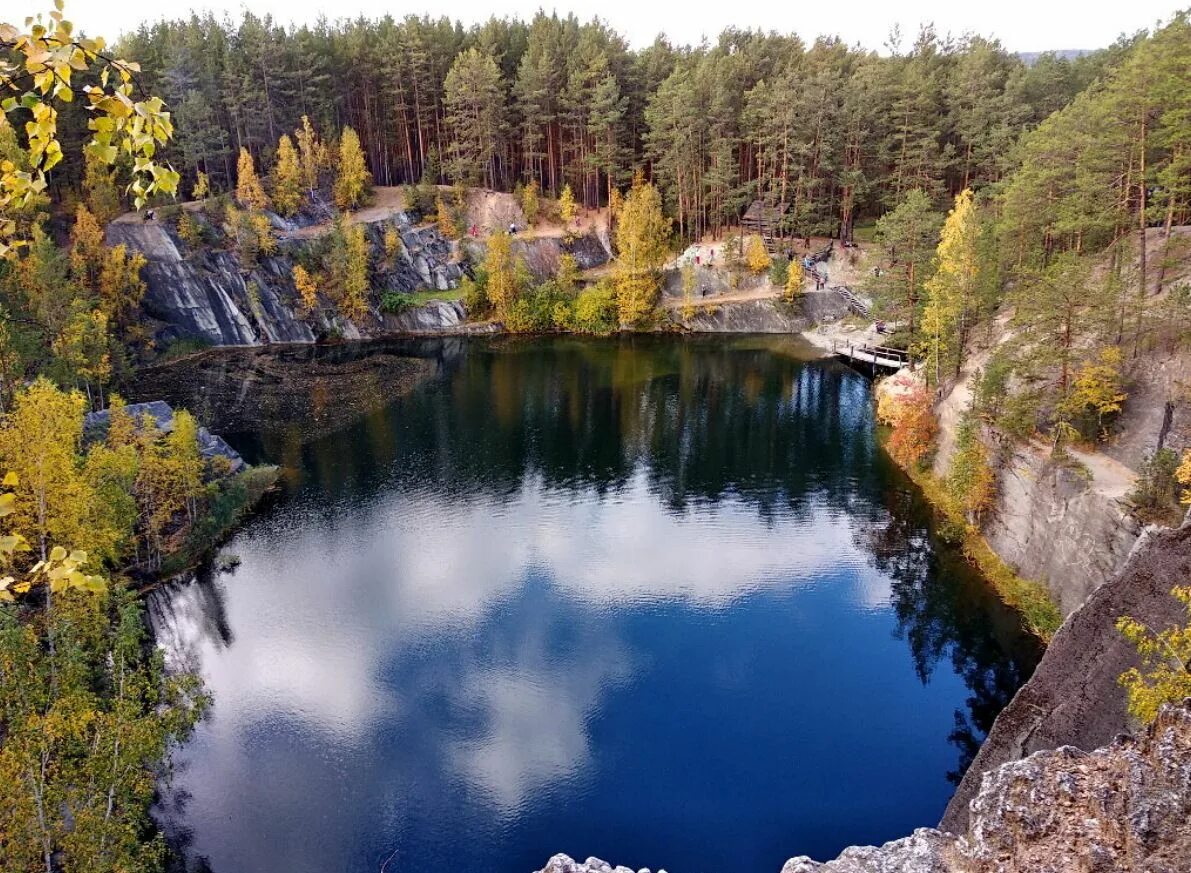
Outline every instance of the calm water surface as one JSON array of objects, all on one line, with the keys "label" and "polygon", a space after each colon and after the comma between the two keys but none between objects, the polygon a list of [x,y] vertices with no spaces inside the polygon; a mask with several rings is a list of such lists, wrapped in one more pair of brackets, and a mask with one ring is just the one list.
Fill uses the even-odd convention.
[{"label": "calm water surface", "polygon": [[983,733],[1033,667],[1036,652],[963,563],[933,538],[923,502],[877,446],[868,381],[840,365],[810,360],[793,339],[444,341],[387,347],[218,358],[191,385],[171,385],[169,373],[143,389],[191,404],[254,459],[283,465],[284,492],[223,548],[241,564],[157,591],[150,603],[156,634],[174,662],[201,670],[215,704],[180,758],[157,815],[193,870],[235,873],[363,871],[530,873],[557,851],[679,873],[777,872],[790,855],[831,856],[847,844],[885,841],[936,821]]}]

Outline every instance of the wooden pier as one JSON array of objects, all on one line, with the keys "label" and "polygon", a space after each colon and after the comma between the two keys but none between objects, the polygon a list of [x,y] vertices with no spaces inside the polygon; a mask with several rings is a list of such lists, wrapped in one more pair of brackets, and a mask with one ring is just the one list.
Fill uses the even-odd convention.
[{"label": "wooden pier", "polygon": [[910,358],[907,352],[902,350],[868,344],[832,341],[832,354],[854,363],[864,363],[874,367],[879,367],[891,370],[899,370],[910,363]]}]

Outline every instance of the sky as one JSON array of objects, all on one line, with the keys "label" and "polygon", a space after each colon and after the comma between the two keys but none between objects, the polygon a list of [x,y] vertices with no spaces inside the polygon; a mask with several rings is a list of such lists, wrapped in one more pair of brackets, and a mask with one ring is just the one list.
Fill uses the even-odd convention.
[{"label": "sky", "polygon": [[[238,15],[245,6],[260,15],[269,14],[281,22],[312,22],[323,14],[329,18],[416,14],[448,15],[469,24],[495,16],[516,16],[527,20],[540,8],[575,13],[581,20],[599,16],[627,37],[633,48],[648,45],[659,32],[679,44],[696,44],[705,36],[711,40],[726,26],[795,32],[809,41],[820,35],[838,35],[848,43],[882,51],[892,25],[900,24],[907,48],[920,24],[933,22],[940,35],[972,33],[997,37],[1009,50],[1092,49],[1108,45],[1119,35],[1150,27],[1187,5],[1190,0],[1133,0],[1127,3],[1088,4],[1087,0],[1001,0],[991,3],[921,0],[894,2],[887,0],[848,0],[818,4],[789,2],[713,3],[701,0],[572,0],[552,6],[539,0],[406,0],[342,0],[331,5],[322,0],[160,0],[154,3],[104,0],[66,0],[66,17],[90,33],[103,35],[109,40],[147,20],[186,16],[193,9]],[[33,8],[38,0],[19,0],[22,9]],[[0,0],[0,8],[17,4],[18,0]],[[13,15],[5,8],[0,21]]]}]

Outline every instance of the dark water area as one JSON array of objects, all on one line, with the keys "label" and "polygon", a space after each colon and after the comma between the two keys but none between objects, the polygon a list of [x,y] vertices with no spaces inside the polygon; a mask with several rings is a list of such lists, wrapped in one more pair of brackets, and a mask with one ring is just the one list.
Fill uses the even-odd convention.
[{"label": "dark water area", "polygon": [[681,873],[777,872],[790,855],[832,856],[849,843],[878,843],[935,823],[986,730],[1035,665],[1038,651],[971,568],[933,535],[928,507],[877,444],[869,381],[839,364],[812,359],[797,338],[458,341],[207,356],[193,365],[151,374],[137,391],[188,404],[253,460],[282,464],[283,492],[221,550],[240,559],[236,569],[171,584],[150,596],[154,629],[172,663],[200,670],[215,703],[183,752],[156,815],[190,869],[230,873],[465,870],[471,873],[531,873],[556,852]]}]

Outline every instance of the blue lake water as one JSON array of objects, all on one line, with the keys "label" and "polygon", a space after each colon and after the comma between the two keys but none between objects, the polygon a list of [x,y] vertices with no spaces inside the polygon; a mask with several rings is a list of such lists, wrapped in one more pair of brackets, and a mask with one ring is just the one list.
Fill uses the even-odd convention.
[{"label": "blue lake water", "polygon": [[934,536],[923,500],[877,444],[869,381],[841,365],[810,359],[797,339],[449,340],[307,353],[299,360],[259,356],[229,367],[214,356],[202,383],[170,388],[254,459],[283,465],[283,491],[221,550],[241,561],[232,572],[205,571],[155,592],[150,603],[155,630],[172,662],[200,670],[215,703],[181,755],[156,814],[191,870],[237,873],[368,871],[531,873],[556,852],[679,873],[777,872],[790,855],[832,856],[847,844],[885,841],[936,822],[984,731],[1036,664],[1037,651],[970,568]]}]

